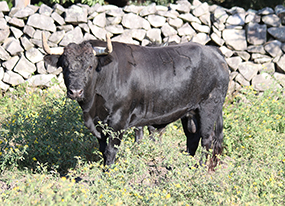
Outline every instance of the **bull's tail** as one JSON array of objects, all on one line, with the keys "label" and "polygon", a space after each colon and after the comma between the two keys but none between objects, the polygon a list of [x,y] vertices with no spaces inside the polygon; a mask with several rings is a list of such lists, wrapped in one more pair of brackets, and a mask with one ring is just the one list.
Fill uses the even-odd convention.
[{"label": "bull's tail", "polygon": [[220,112],[216,121],[215,128],[215,133],[213,141],[213,155],[210,161],[209,169],[212,170],[216,167],[219,160],[218,157],[218,155],[222,154],[223,146],[222,148],[223,138],[223,121],[222,112]]}]

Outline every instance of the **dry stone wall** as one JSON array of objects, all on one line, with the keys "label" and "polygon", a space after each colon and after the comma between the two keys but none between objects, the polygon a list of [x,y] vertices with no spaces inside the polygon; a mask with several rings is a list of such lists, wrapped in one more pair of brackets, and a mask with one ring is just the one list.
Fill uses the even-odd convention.
[{"label": "dry stone wall", "polygon": [[93,39],[105,40],[105,34],[108,32],[112,34],[112,41],[116,41],[135,44],[144,46],[154,42],[158,43],[171,42],[181,43],[191,41],[206,44],[217,45],[223,53],[229,66],[231,79],[229,89],[230,93],[239,90],[241,86],[252,85],[257,91],[263,91],[270,87],[285,88],[285,8],[280,5],[273,8],[265,8],[259,11],[251,10],[246,11],[238,6],[228,9],[215,5],[210,6],[206,3],[194,0],[192,4],[185,0],[181,0],[175,4],[171,4],[167,7],[153,4],[146,6],[138,6],[132,5],[121,8],[111,5],[96,5],[91,7],[80,4],[65,8],[58,4],[51,8],[43,4],[39,7],[30,5],[22,9],[16,8],[9,9],[5,1],[0,2],[0,88],[5,92],[11,87],[27,82],[33,86],[50,86],[52,78],[56,78],[59,82],[63,83],[62,69],[53,67],[44,63],[43,58],[45,54],[41,44],[41,33],[44,32],[48,38],[48,42],[51,47],[63,47],[72,42],[79,43],[84,40]]}]

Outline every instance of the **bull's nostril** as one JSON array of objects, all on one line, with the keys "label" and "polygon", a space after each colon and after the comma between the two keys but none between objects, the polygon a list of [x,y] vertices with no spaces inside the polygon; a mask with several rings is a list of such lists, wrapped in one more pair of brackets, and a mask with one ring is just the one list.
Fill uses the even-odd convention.
[{"label": "bull's nostril", "polygon": [[78,90],[74,89],[70,89],[69,92],[70,97],[75,98],[77,98],[80,97],[78,98],[82,97],[83,93],[83,90],[81,89]]}]

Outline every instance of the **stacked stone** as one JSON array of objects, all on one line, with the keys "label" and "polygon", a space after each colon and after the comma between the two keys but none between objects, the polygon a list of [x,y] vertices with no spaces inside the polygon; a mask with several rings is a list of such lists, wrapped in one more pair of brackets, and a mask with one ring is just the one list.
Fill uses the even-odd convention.
[{"label": "stacked stone", "polygon": [[91,7],[81,4],[73,5],[68,8],[64,8],[58,4],[51,8],[43,4],[39,7],[29,5],[23,9],[14,8],[10,10],[5,1],[0,2],[0,88],[5,92],[11,87],[28,81],[31,86],[51,86],[51,79],[56,78],[62,83],[62,69],[53,67],[44,63],[43,58],[45,54],[41,44],[41,33],[44,32],[48,39],[48,44],[52,47],[63,47],[72,42],[79,43],[84,40],[95,39],[105,40],[105,36],[108,31],[112,36],[112,41],[116,41],[135,44],[144,46],[153,42],[159,43],[172,42],[181,43],[191,41],[203,44],[210,44],[219,46],[224,54],[230,68],[231,80],[229,92],[231,93],[237,90],[242,86],[251,85],[258,91],[263,91],[272,86],[277,87],[285,87],[285,25],[285,8],[279,5],[274,8],[266,8],[259,11],[250,10],[246,11],[242,8],[238,7],[227,9],[215,5],[211,6],[196,0],[191,5],[188,1],[180,0],[168,7],[152,4],[148,6],[138,6],[132,5],[121,8],[111,5],[96,5]]}]

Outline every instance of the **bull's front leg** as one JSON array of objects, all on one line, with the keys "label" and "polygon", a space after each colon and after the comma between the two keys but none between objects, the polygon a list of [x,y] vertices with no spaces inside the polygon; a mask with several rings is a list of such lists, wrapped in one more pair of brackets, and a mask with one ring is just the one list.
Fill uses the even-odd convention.
[{"label": "bull's front leg", "polygon": [[[117,152],[121,142],[121,137],[122,139],[123,134],[120,134],[119,137],[116,137],[114,138],[110,136],[106,136],[102,134],[102,138],[97,140],[99,140],[100,147],[99,150],[100,150],[103,156],[104,161],[104,165],[108,166],[113,164],[115,160]],[[108,140],[108,144],[107,142]]]}]

